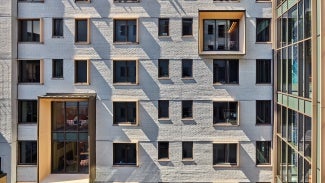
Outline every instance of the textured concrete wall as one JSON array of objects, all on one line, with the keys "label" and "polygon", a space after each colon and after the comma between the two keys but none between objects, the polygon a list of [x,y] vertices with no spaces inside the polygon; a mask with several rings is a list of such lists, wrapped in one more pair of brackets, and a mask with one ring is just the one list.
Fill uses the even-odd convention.
[{"label": "textured concrete wall", "polygon": [[[18,89],[18,99],[35,99],[39,96],[48,93],[97,93],[96,116],[97,132],[97,181],[143,181],[147,182],[168,181],[254,182],[259,181],[272,181],[272,167],[256,167],[255,162],[255,141],[260,140],[272,140],[272,126],[255,126],[255,100],[272,100],[272,85],[255,85],[256,70],[255,59],[272,59],[271,44],[255,44],[255,19],[261,17],[271,18],[271,3],[256,3],[252,0],[242,0],[238,2],[228,3],[194,0],[143,0],[139,3],[113,3],[113,0],[94,0],[89,4],[77,4],[70,0],[55,1],[45,0],[44,3],[18,3],[19,18],[44,18],[44,44],[18,43],[18,53],[20,59],[44,59],[44,85],[19,84]],[[228,55],[220,58],[239,59],[239,85],[213,85],[213,56],[202,57],[198,55],[198,10],[246,10],[246,55],[240,56]],[[112,99],[139,99],[140,125],[133,127],[112,126]],[[139,59],[139,86],[121,86],[113,85],[113,76],[112,60],[123,57]],[[212,142],[235,141],[239,143],[240,161],[239,167],[233,168],[213,168],[212,163]],[[227,127],[214,127],[212,121],[213,100],[228,99],[239,101],[239,126]],[[139,44],[123,45],[113,43],[113,18],[137,17],[139,21]],[[112,142],[129,142],[139,141],[139,167],[113,167]],[[73,85],[74,58],[91,59],[91,81],[89,86],[83,86]],[[74,18],[91,18],[91,45],[74,45]],[[51,60],[57,58],[64,59],[64,80],[52,80],[51,75],[52,68]],[[159,121],[157,117],[158,111],[157,107],[159,99],[170,100],[170,121]],[[170,59],[170,80],[158,80],[157,73],[158,59]],[[193,100],[194,121],[181,121],[181,100]],[[181,158],[181,141],[195,141],[193,146],[194,162],[183,162]],[[170,141],[170,162],[162,162],[158,161],[157,141]],[[64,38],[52,38],[52,17],[64,17]],[[181,59],[193,59],[193,80],[181,80]],[[158,37],[158,17],[165,17],[170,18],[170,36],[166,38]],[[181,37],[181,17],[193,17],[193,37]],[[18,137],[22,139],[35,137],[36,127],[27,127],[35,130],[29,130],[20,125]]]},{"label": "textured concrete wall", "polygon": [[16,149],[15,136],[16,133],[14,129],[15,128],[16,110],[15,111],[16,106],[15,104],[16,98],[16,78],[15,80],[16,70],[15,72],[16,64],[13,62],[16,58],[16,40],[14,36],[16,32],[16,1],[0,0],[0,68],[0,156],[2,160],[1,163],[2,170],[7,174],[7,182],[15,182],[15,171],[16,167],[14,166],[15,162]]}]

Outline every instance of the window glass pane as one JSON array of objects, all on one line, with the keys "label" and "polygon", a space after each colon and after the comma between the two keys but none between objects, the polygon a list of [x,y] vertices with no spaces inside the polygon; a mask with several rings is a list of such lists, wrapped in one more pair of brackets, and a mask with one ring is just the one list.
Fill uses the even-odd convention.
[{"label": "window glass pane", "polygon": [[52,62],[52,77],[55,78],[63,78],[63,59],[53,59]]},{"label": "window glass pane", "polygon": [[257,141],[256,144],[256,164],[270,164],[271,146],[271,142],[269,141]]},{"label": "window glass pane", "polygon": [[296,146],[297,146],[298,138],[298,123],[299,117],[298,119],[298,114],[297,112],[290,109],[288,109],[288,142]]},{"label": "window glass pane", "polygon": [[288,147],[288,166],[287,173],[288,171],[287,181],[290,182],[296,182],[298,179],[297,172],[298,174],[298,155],[289,145]]},{"label": "window glass pane", "polygon": [[295,6],[291,8],[288,12],[288,42],[289,44],[292,43],[296,42],[298,37],[297,29],[298,27],[298,22],[297,24],[298,17],[297,17],[298,15],[297,6]]},{"label": "window glass pane", "polygon": [[35,141],[20,141],[19,144],[19,164],[35,164],[36,166],[37,160],[37,142]]},{"label": "window glass pane", "polygon": [[304,139],[305,143],[304,144],[304,155],[311,158],[311,154],[312,144],[311,140],[312,138],[312,125],[311,118],[306,116],[305,117],[304,123],[305,122]]},{"label": "window glass pane", "polygon": [[120,83],[118,82],[127,83],[136,83],[136,61],[114,61],[114,75],[113,79],[115,83]]},{"label": "window glass pane", "polygon": [[305,85],[305,97],[307,98],[311,98],[312,96],[312,72],[311,65],[312,67],[311,60],[311,40],[308,40],[303,43],[305,43],[304,47],[305,65],[304,71],[305,79],[304,77]]},{"label": "window glass pane", "polygon": [[19,122],[22,123],[36,123],[37,121],[37,101],[24,101],[20,100],[19,102],[18,100],[18,110]]},{"label": "window glass pane", "polygon": [[288,49],[284,48],[282,50],[282,92],[287,92],[287,83],[286,85],[287,81],[287,50]]},{"label": "window glass pane", "polygon": [[53,26],[52,24],[53,28],[53,32],[52,35],[56,37],[61,36],[63,36],[63,19],[53,19]]},{"label": "window glass pane", "polygon": [[167,142],[158,142],[158,159],[168,159],[169,157],[169,143]]},{"label": "window glass pane", "polygon": [[119,42],[136,42],[137,30],[137,21],[135,20],[115,20],[114,23],[114,41]]},{"label": "window glass pane", "polygon": [[66,125],[65,130],[68,131],[75,131],[77,130],[78,122],[78,102],[66,102],[66,106],[65,113],[66,111],[65,117],[66,115]]},{"label": "window glass pane", "polygon": [[88,101],[69,101],[65,102],[53,101],[52,104],[52,161],[52,173],[88,173],[89,160],[88,157],[89,153],[88,144]]},{"label": "window glass pane", "polygon": [[239,49],[239,20],[204,20],[204,51],[230,51],[228,50],[238,51]]},{"label": "window glass pane", "polygon": [[224,148],[226,148],[226,144],[213,144],[213,164],[224,163],[226,162],[226,158],[225,153],[226,149]]},{"label": "window glass pane", "polygon": [[158,103],[158,118],[169,118],[169,101],[167,100],[159,100]]},{"label": "window glass pane", "polygon": [[300,42],[298,46],[298,54],[297,52],[298,56],[298,95],[300,96],[304,96],[304,67],[305,67],[304,64],[304,60],[303,55],[304,53],[303,42]]},{"label": "window glass pane", "polygon": [[19,82],[35,83],[39,83],[40,81],[40,61],[38,60],[20,60],[19,63]]},{"label": "window glass pane", "polygon": [[114,161],[114,165],[136,165],[136,153],[137,155],[136,148],[136,144],[134,143],[115,143],[113,144],[114,152],[114,156],[113,154]]},{"label": "window glass pane", "polygon": [[183,59],[182,62],[182,76],[183,78],[192,77],[192,63],[193,63],[191,59]]},{"label": "window glass pane", "polygon": [[75,75],[76,79],[75,77],[75,83],[86,83],[87,81],[87,63],[86,59],[85,61],[77,60],[79,61],[75,61],[75,70],[76,68],[75,73],[76,71]]},{"label": "window glass pane", "polygon": [[79,106],[78,117],[79,131],[88,131],[88,102],[79,102]]},{"label": "window glass pane", "polygon": [[284,13],[282,16],[282,25],[281,27],[282,31],[281,35],[282,39],[282,46],[286,46],[288,42],[288,30],[289,32],[288,27],[288,13]]},{"label": "window glass pane", "polygon": [[222,123],[237,124],[237,107],[238,103],[236,102],[214,102],[213,105],[214,109],[213,110],[213,122],[214,124],[218,123]]},{"label": "window glass pane", "polygon": [[165,59],[159,59],[158,62],[158,77],[169,77],[169,60]]},{"label": "window glass pane", "polygon": [[228,146],[229,150],[228,148],[228,157],[229,155],[228,163],[233,164],[237,164],[237,144],[228,144],[229,148]]},{"label": "window glass pane", "polygon": [[304,17],[303,6],[303,1],[299,1],[298,6],[298,40],[302,40],[304,37],[304,19],[303,15]]},{"label": "window glass pane", "polygon": [[169,19],[159,19],[159,26],[158,35],[161,36],[169,36]]},{"label": "window glass pane", "polygon": [[87,23],[88,21],[86,20],[76,20],[76,42],[85,42],[87,41],[88,33],[88,29],[87,31],[88,27]]},{"label": "window glass pane", "polygon": [[[64,131],[65,127],[65,103],[63,102],[53,102],[52,105],[52,131]],[[69,122],[71,122],[67,120],[67,124]]]},{"label": "window glass pane", "polygon": [[193,33],[192,34],[192,29],[193,19],[191,18],[183,18],[182,21],[182,35],[184,36],[188,35],[192,35]]},{"label": "window glass pane", "polygon": [[287,138],[287,109],[286,107],[282,107],[282,121],[281,119],[282,123],[282,131],[281,129],[282,133],[282,137],[284,138]]},{"label": "window glass pane", "polygon": [[256,19],[256,41],[259,42],[266,42],[270,41],[270,21],[271,23],[270,19]]},{"label": "window glass pane", "polygon": [[311,24],[311,0],[304,0],[304,26],[305,24],[304,29],[304,38],[309,38],[311,35],[311,29],[312,31]]},{"label": "window glass pane", "polygon": [[193,107],[193,101],[182,101],[182,118],[192,118],[193,116],[192,105]]},{"label": "window glass pane", "polygon": [[188,158],[193,158],[193,142],[182,142],[182,155],[183,159]]},{"label": "window glass pane", "polygon": [[259,124],[270,124],[271,122],[271,101],[267,101],[261,100],[263,101],[256,101],[256,123]]},{"label": "window glass pane", "polygon": [[136,122],[136,102],[114,102],[113,107],[114,107],[113,112],[114,110],[114,124],[124,123],[135,124]]},{"label": "window glass pane", "polygon": [[213,69],[214,77],[213,79],[214,83],[229,84],[237,84],[239,80],[239,69],[238,60],[214,60],[213,65],[214,63]]},{"label": "window glass pane", "polygon": [[256,60],[256,83],[271,83],[271,60]]}]

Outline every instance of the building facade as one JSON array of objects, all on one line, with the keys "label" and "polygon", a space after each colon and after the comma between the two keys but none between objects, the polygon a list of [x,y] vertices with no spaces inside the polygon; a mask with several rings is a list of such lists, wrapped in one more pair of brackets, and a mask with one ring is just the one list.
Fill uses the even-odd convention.
[{"label": "building facade", "polygon": [[[218,1],[180,0],[176,1],[154,0],[21,0],[1,5],[9,13],[2,15],[11,19],[11,30],[4,37],[12,46],[10,50],[11,57],[5,62],[10,65],[11,73],[5,74],[12,89],[1,94],[10,94],[11,107],[8,114],[12,119],[0,121],[8,126],[10,134],[7,154],[0,152],[3,158],[10,157],[3,166],[10,175],[9,182],[45,182],[71,180],[98,182],[170,182],[174,181],[209,182],[273,182],[272,158],[273,83],[272,36],[272,1]],[[6,88],[6,82],[1,82],[0,87]],[[18,8],[12,11],[8,8]]]},{"label": "building facade", "polygon": [[322,61],[324,50],[324,20],[322,20],[325,3],[323,1],[301,0],[293,1],[279,0],[274,3],[274,24],[276,28],[276,34],[274,41],[276,64],[276,75],[275,107],[276,112],[274,130],[274,147],[276,147],[274,172],[276,182],[324,182],[324,155],[320,152],[323,152],[324,136],[323,102],[324,98],[322,94],[323,90],[322,78],[324,78]]}]

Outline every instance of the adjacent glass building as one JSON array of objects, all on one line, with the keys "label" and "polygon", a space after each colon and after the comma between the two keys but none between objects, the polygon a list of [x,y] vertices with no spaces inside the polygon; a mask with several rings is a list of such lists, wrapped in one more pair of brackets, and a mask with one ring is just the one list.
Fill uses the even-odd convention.
[{"label": "adjacent glass building", "polygon": [[274,143],[276,151],[274,160],[276,161],[274,166],[275,182],[322,182],[321,160],[321,124],[324,123],[321,119],[321,103],[322,97],[321,70],[317,69],[321,67],[321,59],[320,32],[321,20],[315,17],[321,17],[321,1],[305,0],[277,0],[274,4],[274,18],[275,36],[274,41],[276,65],[275,68],[276,85],[275,94],[275,108],[277,116],[275,116]]}]

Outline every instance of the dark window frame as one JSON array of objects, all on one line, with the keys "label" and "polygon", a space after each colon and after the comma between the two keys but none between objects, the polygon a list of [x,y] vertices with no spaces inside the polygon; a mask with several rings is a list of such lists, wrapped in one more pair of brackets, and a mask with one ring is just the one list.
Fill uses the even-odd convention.
[{"label": "dark window frame", "polygon": [[169,18],[159,18],[158,21],[158,36],[169,36]]},{"label": "dark window frame", "polygon": [[[75,66],[74,73],[75,71],[74,76],[74,83],[77,84],[89,84],[89,75],[88,77],[89,71],[89,60],[75,60],[74,63],[74,68]],[[78,63],[79,65],[80,63],[81,62],[86,62],[86,72],[82,72],[87,74],[86,75],[85,77],[86,79],[85,81],[84,78],[80,78],[78,75],[83,71],[79,71]]]},{"label": "dark window frame", "polygon": [[[23,124],[37,123],[38,115],[37,104],[37,100],[18,100],[18,123]],[[30,111],[27,110],[27,115],[26,117],[22,117],[24,116],[23,113],[24,109],[23,108],[23,103],[31,103],[26,105],[32,110]],[[26,121],[22,119],[25,118],[26,118]],[[32,120],[27,120],[30,118]],[[29,114],[30,113],[32,114]],[[36,120],[33,120],[34,119]]]},{"label": "dark window frame", "polygon": [[183,100],[182,103],[182,119],[193,119],[193,100]]},{"label": "dark window frame", "polygon": [[[42,81],[42,75],[41,77],[42,70],[41,65],[41,60],[18,60],[18,82],[21,83],[41,83]],[[27,72],[32,72],[32,74],[31,74]],[[28,68],[27,69],[27,70],[24,69]],[[30,70],[32,71],[29,71]]]},{"label": "dark window frame", "polygon": [[165,141],[159,141],[158,144],[158,160],[169,160],[169,142]]},{"label": "dark window frame", "polygon": [[[272,104],[271,100],[256,100],[256,125],[268,125],[272,124]],[[266,121],[264,123],[260,122],[262,121]],[[263,116],[263,118],[261,117],[259,116]]]},{"label": "dark window frame", "polygon": [[271,75],[272,71],[271,60],[269,59],[257,59],[256,62],[256,84],[271,84],[272,79]]},{"label": "dark window frame", "polygon": [[[193,18],[182,18],[182,36],[193,36]],[[188,31],[186,31],[187,29],[185,28],[188,28]]]},{"label": "dark window frame", "polygon": [[[237,101],[214,101],[213,104],[213,123],[214,125],[218,125],[221,124],[221,125],[225,124],[238,125],[239,123],[239,102]],[[219,121],[220,119],[224,118],[225,121]],[[222,111],[216,107],[220,107],[222,107],[220,108],[224,110]],[[235,105],[235,109],[232,108],[232,105]],[[227,105],[224,109],[224,106],[223,105]],[[221,117],[220,112],[223,114]],[[220,105],[218,106],[218,104],[222,104]]]},{"label": "dark window frame", "polygon": [[[138,19],[134,18],[129,18],[131,19],[115,19],[113,20],[114,24],[113,37],[113,42],[116,43],[138,43]],[[119,21],[125,21],[126,25],[125,26],[125,36],[126,40],[125,41],[121,41],[117,40],[117,33],[116,33],[118,30],[117,22]],[[132,39],[129,35],[129,22],[135,23],[135,27],[133,31],[133,34],[135,34],[135,39],[134,41],[130,40]]]},{"label": "dark window frame", "polygon": [[[114,60],[113,63],[113,83],[116,84],[130,84],[135,85],[133,84],[138,84],[138,61],[136,60]],[[121,63],[125,63],[125,72],[127,81],[117,81],[117,76],[116,65],[118,62]],[[133,69],[128,66],[130,66],[129,62],[130,63],[134,64],[135,68],[132,68],[135,70],[134,83],[132,80],[134,79],[131,79],[131,81],[127,80],[131,77],[130,73],[132,73],[129,71]]]},{"label": "dark window frame", "polygon": [[[113,143],[113,165],[120,166],[137,166],[138,162],[138,144],[136,143]],[[117,156],[123,154],[123,159],[127,161],[124,162],[120,161],[118,162]],[[121,151],[124,153],[119,153],[117,152]],[[119,148],[124,148],[121,150],[117,148]],[[135,162],[132,162],[130,161],[135,160]],[[133,154],[134,152],[136,154]],[[133,157],[130,156],[135,156]],[[119,146],[121,147],[118,147]],[[132,152],[133,150],[133,153]]]},{"label": "dark window frame", "polygon": [[192,160],[193,158],[193,142],[191,141],[185,141],[187,142],[182,142],[182,159],[185,160]]},{"label": "dark window frame", "polygon": [[[75,19],[75,43],[78,44],[89,44],[90,42],[89,38],[90,39],[89,35],[90,33],[90,20],[87,18],[79,18]],[[80,21],[85,21],[86,23],[86,30],[79,30],[78,22]],[[79,37],[79,32],[83,32],[81,31],[86,31],[86,39]]]},{"label": "dark window frame", "polygon": [[158,103],[158,119],[169,119],[169,100],[159,100]]},{"label": "dark window frame", "polygon": [[[158,78],[162,79],[163,78],[169,78],[169,59],[159,59],[158,62]],[[163,63],[165,64],[167,63],[167,70],[164,70],[166,66],[166,65],[163,65]]]},{"label": "dark window frame", "polygon": [[[20,165],[37,165],[37,141],[31,141],[27,140],[29,141],[18,141],[18,157],[17,164]],[[31,146],[31,152],[29,152],[30,154],[30,158],[31,162],[22,162],[22,156],[21,158],[22,148],[22,143],[32,143],[30,144]],[[36,145],[36,149],[32,149],[35,147]]]},{"label": "dark window frame", "polygon": [[[229,166],[238,166],[239,158],[239,144],[237,143],[213,143],[213,165],[216,166],[221,166],[225,165]],[[216,146],[223,146],[223,153],[221,154],[224,158],[223,162],[220,162],[219,158],[214,154],[218,153],[216,151]],[[235,157],[235,162],[231,162],[231,156],[233,155],[229,154],[234,152],[230,150],[230,149],[234,147],[234,145],[236,146]]]},{"label": "dark window frame", "polygon": [[[42,30],[42,26],[41,21],[42,23],[41,19],[19,19],[18,22],[18,42],[41,42]],[[23,34],[25,33],[22,30],[23,26],[23,22],[31,22],[31,27],[32,29],[30,37],[29,37],[24,38]],[[40,31],[38,35],[34,33],[34,23],[38,22],[39,26],[39,31]],[[32,40],[28,40],[29,38]],[[27,38],[27,40],[25,39]]]},{"label": "dark window frame", "polygon": [[[271,163],[271,141],[256,141],[256,165],[270,165]],[[263,161],[259,160],[259,157],[262,157],[266,160]],[[262,148],[267,148],[264,150],[259,149]],[[265,146],[266,144],[266,147]],[[260,153],[260,156],[259,155]],[[265,156],[267,157],[264,157]]]},{"label": "dark window frame", "polygon": [[[271,18],[256,18],[256,42],[259,43],[266,43],[271,42]],[[269,29],[265,30],[267,32],[262,35],[259,35],[257,30],[259,25],[257,24],[262,23],[265,21],[268,21],[268,28]],[[263,32],[264,32],[264,31],[260,31]]]},{"label": "dark window frame", "polygon": [[[138,102],[134,101],[113,101],[113,125],[138,125]],[[118,121],[117,116],[118,118],[117,108],[118,106],[116,105],[120,105],[119,108],[123,107],[124,111],[124,115],[125,121],[121,122]],[[127,110],[134,110],[133,107],[135,107],[135,111],[131,111],[136,115],[130,118],[135,120],[133,121],[127,118],[129,118],[129,111]],[[133,106],[130,106],[131,105]]]},{"label": "dark window frame", "polygon": [[[52,21],[52,37],[55,38],[63,37],[64,35],[64,22],[63,18],[53,18]],[[58,27],[56,26],[59,25]]]},{"label": "dark window frame", "polygon": [[[63,69],[63,59],[52,59],[52,78],[58,79],[62,79],[63,77],[64,72]],[[57,66],[60,67],[62,67],[58,69]]]},{"label": "dark window frame", "polygon": [[185,79],[189,79],[193,78],[193,59],[182,59],[182,78]]},{"label": "dark window frame", "polygon": [[[216,84],[239,84],[239,60],[235,59],[214,59],[213,62],[213,83]],[[224,81],[220,81],[219,77],[219,70],[215,70],[217,69],[218,62],[224,62],[225,66],[223,77],[224,77]],[[236,69],[236,79],[232,78],[231,74],[234,73],[233,69]],[[238,68],[232,68],[232,66],[236,66]],[[231,83],[231,80],[235,80],[233,81]],[[233,64],[234,63],[236,64]]]}]

